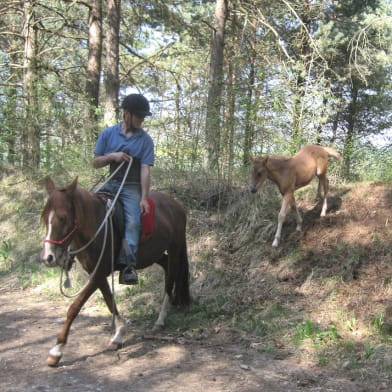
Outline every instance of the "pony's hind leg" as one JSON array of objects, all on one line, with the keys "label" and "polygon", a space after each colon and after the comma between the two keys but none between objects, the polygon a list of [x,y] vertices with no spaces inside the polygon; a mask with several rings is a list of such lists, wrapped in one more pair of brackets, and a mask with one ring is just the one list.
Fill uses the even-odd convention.
[{"label": "pony's hind leg", "polygon": [[176,246],[172,246],[167,250],[168,254],[163,254],[162,257],[156,262],[164,268],[165,276],[165,292],[163,301],[157,321],[155,322],[153,330],[156,331],[164,328],[168,311],[170,304],[184,306],[189,305],[191,300],[189,290],[189,269],[186,244],[185,233],[183,238],[178,238],[178,243]]},{"label": "pony's hind leg", "polygon": [[123,341],[123,336],[126,329],[125,324],[123,320],[120,316],[115,302],[113,294],[110,288],[106,278],[102,282],[99,286],[100,291],[103,295],[105,302],[112,315],[114,316],[113,320],[114,324],[114,333],[110,340],[108,347],[109,350],[116,350],[122,347]]},{"label": "pony's hind leg", "polygon": [[168,309],[170,301],[169,295],[165,292],[163,301],[162,303],[160,312],[158,318],[154,324],[153,331],[155,332],[164,328],[168,311]]},{"label": "pony's hind leg", "polygon": [[168,267],[168,262],[169,258],[167,254],[164,254],[157,262],[163,269],[164,270],[165,282],[165,292],[158,318],[154,324],[153,328],[153,332],[159,331],[165,327],[166,317],[167,317],[168,309],[170,302],[170,298],[167,292],[167,288],[169,283],[168,278],[169,280]]}]

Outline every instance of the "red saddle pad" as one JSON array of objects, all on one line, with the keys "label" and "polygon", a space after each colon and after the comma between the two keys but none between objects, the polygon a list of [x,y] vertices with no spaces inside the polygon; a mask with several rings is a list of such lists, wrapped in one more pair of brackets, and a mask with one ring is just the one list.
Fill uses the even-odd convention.
[{"label": "red saddle pad", "polygon": [[153,200],[149,198],[148,201],[150,206],[150,210],[149,213],[141,216],[142,230],[140,239],[140,243],[142,243],[150,239],[151,238],[154,231],[154,224],[155,208],[155,204]]}]

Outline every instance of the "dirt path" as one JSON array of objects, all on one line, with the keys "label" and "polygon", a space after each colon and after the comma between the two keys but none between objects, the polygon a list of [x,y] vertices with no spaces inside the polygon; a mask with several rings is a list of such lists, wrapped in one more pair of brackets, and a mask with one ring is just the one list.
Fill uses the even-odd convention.
[{"label": "dirt path", "polygon": [[110,318],[106,313],[91,309],[84,310],[74,323],[64,356],[58,368],[49,368],[44,364],[49,349],[54,345],[56,335],[63,323],[67,306],[63,300],[51,300],[44,294],[33,289],[23,290],[10,290],[0,281],[0,387],[3,392],[48,391],[103,391],[107,392],[140,391],[244,392],[257,391],[333,391],[362,392],[391,390],[387,381],[372,379],[359,373],[337,371],[300,366],[293,360],[279,360],[270,358],[253,350],[228,342],[224,343],[213,337],[199,339],[185,335],[174,337],[163,334],[155,337],[143,337],[148,331],[133,329],[130,325],[124,348],[116,352],[104,351],[110,335]]}]

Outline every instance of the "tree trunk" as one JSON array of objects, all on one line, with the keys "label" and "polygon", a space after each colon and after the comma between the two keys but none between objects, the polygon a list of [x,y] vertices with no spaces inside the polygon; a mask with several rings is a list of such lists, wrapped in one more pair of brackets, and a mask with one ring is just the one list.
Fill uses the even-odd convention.
[{"label": "tree trunk", "polygon": [[352,158],[354,146],[355,134],[355,126],[357,110],[358,96],[358,87],[354,80],[352,83],[351,96],[351,100],[348,108],[347,119],[347,131],[346,136],[344,141],[343,154],[344,161],[343,162],[343,173],[345,178],[349,178],[351,173],[350,172]]},{"label": "tree trunk", "polygon": [[[3,122],[0,126],[2,128],[0,131],[5,136],[6,146],[6,152],[7,160],[10,165],[15,165],[20,162],[20,150],[16,142],[19,137],[19,129],[23,128],[25,127],[20,127],[20,121],[18,121],[18,106],[17,102],[18,96],[18,91],[15,85],[11,84],[9,88],[5,88],[5,98],[3,106],[4,112],[4,117]],[[11,80],[19,78],[14,67],[10,67],[9,71],[11,76]],[[17,54],[14,52],[10,54],[11,64],[17,64],[18,58]]]},{"label": "tree trunk", "polygon": [[204,162],[204,166],[206,170],[212,169],[213,170],[218,168],[220,152],[220,120],[221,104],[223,85],[223,72],[224,50],[225,24],[226,22],[228,9],[227,0],[216,0],[213,38],[212,43],[210,71],[210,81],[207,101],[206,124],[205,135],[206,133],[206,149]]},{"label": "tree trunk", "polygon": [[120,82],[119,81],[119,36],[120,26],[121,0],[108,0],[107,5],[108,8],[107,13],[108,25],[107,23],[106,42],[106,65],[105,94],[105,102],[104,123],[108,126],[117,122],[118,120],[118,99]]},{"label": "tree trunk", "polygon": [[310,14],[311,8],[311,4],[309,0],[305,0],[302,5],[303,8],[300,16],[302,23],[300,27],[298,57],[299,59],[294,96],[293,124],[292,129],[291,153],[297,152],[304,143],[303,125],[304,115],[304,100],[306,92],[307,83],[311,82],[307,78],[309,74],[309,71],[312,65],[312,52],[309,40],[309,34],[312,20]]},{"label": "tree trunk", "polygon": [[253,146],[254,132],[254,128],[252,119],[254,115],[252,102],[253,100],[253,94],[255,79],[255,57],[252,53],[250,60],[250,69],[248,81],[246,106],[245,129],[243,151],[243,163],[244,167],[248,166],[250,162],[250,156],[251,150]]},{"label": "tree trunk", "polygon": [[176,84],[175,101],[175,109],[176,107],[175,116],[175,129],[174,133],[175,137],[174,143],[173,166],[177,171],[181,166],[181,158],[182,154],[180,154],[181,144],[181,102],[180,103],[181,97],[181,86],[178,84]]},{"label": "tree trunk", "polygon": [[99,94],[101,65],[102,43],[102,0],[93,0],[88,4],[90,5],[89,16],[89,28],[88,51],[87,72],[86,91],[86,95],[88,102],[88,118],[89,124],[93,132],[97,133],[96,124],[96,110],[99,104]]},{"label": "tree trunk", "polygon": [[229,62],[228,67],[227,94],[227,103],[225,115],[224,135],[223,144],[223,171],[229,175],[229,178],[234,165],[234,131],[235,123],[234,119],[236,97],[235,92],[235,81],[236,79],[235,64]]},{"label": "tree trunk", "polygon": [[24,2],[24,23],[22,33],[24,40],[23,77],[23,91],[24,113],[25,118],[24,125],[21,129],[22,157],[22,166],[25,168],[38,168],[40,159],[40,128],[37,123],[37,112],[38,108],[37,101],[37,78],[36,55],[36,32],[34,24],[35,22],[35,10],[36,0],[28,0]]},{"label": "tree trunk", "polygon": [[[230,34],[231,38],[228,46],[226,46],[227,60],[226,102],[225,119],[224,126],[222,127],[223,131],[222,150],[222,168],[223,174],[230,178],[231,176],[234,165],[234,144],[235,122],[236,88],[236,84],[238,68],[238,63],[234,60],[238,45],[238,36],[240,36],[238,29],[238,19],[236,14],[232,14],[231,29]],[[238,4],[236,0],[232,0],[231,4],[233,9],[237,9]]]},{"label": "tree trunk", "polygon": [[292,154],[298,151],[303,143],[303,101],[305,94],[305,80],[301,76],[297,76],[296,83],[296,90],[294,100],[293,115],[292,138],[290,150]]}]

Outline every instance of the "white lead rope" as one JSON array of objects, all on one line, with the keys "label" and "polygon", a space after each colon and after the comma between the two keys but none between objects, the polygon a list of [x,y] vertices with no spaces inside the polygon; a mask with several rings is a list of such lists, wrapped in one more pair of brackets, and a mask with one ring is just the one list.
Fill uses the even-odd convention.
[{"label": "white lead rope", "polygon": [[[73,298],[77,296],[82,292],[92,279],[92,278],[95,274],[101,262],[106,244],[107,238],[107,223],[106,221],[105,226],[104,239],[99,258],[98,259],[97,263],[93,271],[89,276],[89,278],[86,284],[76,293],[72,294],[68,294],[64,292],[62,283],[62,279],[64,268],[61,268],[60,285],[60,291],[62,295],[68,298]],[[70,287],[70,281],[68,273],[68,270],[65,271],[66,277],[66,279],[64,283],[65,288],[67,281]],[[112,248],[114,244],[112,242]],[[113,227],[110,228],[113,230]]]},{"label": "white lead rope", "polygon": [[[91,239],[85,245],[78,249],[69,252],[70,255],[74,255],[86,249],[96,238],[104,226],[107,222],[108,218],[113,210],[122,189],[126,180],[128,174],[133,160],[130,156],[130,160],[120,186],[111,204],[108,209],[104,218],[100,226],[97,231]],[[116,173],[124,164],[126,162],[122,162],[119,166],[110,176],[107,181],[105,181],[103,185],[98,188],[95,192],[98,192]]]}]

